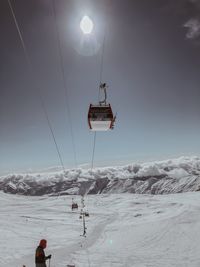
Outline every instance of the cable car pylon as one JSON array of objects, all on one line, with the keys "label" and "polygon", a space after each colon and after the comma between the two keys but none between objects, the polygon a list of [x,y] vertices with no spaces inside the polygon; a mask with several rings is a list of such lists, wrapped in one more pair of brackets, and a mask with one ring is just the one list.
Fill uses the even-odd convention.
[{"label": "cable car pylon", "polygon": [[89,213],[85,211],[84,207],[85,209],[84,197],[83,195],[81,200],[82,206],[80,215],[80,219],[82,219],[83,225],[83,234],[80,236],[86,237],[86,232],[87,228],[86,226],[85,217],[89,217]]}]

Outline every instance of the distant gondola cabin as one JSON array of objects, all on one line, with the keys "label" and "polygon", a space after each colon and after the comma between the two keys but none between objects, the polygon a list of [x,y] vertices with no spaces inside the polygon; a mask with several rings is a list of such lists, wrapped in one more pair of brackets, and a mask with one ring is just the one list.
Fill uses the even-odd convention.
[{"label": "distant gondola cabin", "polygon": [[72,207],[71,205],[72,210],[77,209],[78,209],[78,204],[76,203],[72,203]]}]

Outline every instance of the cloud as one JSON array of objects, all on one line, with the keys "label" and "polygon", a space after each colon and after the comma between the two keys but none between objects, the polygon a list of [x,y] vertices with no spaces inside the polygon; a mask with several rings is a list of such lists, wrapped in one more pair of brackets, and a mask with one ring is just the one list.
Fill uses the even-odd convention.
[{"label": "cloud", "polygon": [[192,4],[193,8],[192,7],[193,13],[192,11],[193,15],[183,24],[183,27],[187,28],[186,37],[187,39],[196,40],[198,39],[199,41],[200,33],[200,0],[188,0],[188,3]]},{"label": "cloud", "polygon": [[200,19],[198,18],[192,18],[188,20],[184,25],[184,27],[188,29],[187,34],[186,32],[186,37],[189,39],[197,39],[200,35]]},{"label": "cloud", "polygon": [[163,2],[166,4],[164,4],[163,9],[168,11],[169,12],[182,20],[182,27],[186,28],[186,33],[185,35],[187,39],[189,39],[194,42],[194,43],[199,45],[200,43],[200,0],[168,0]]}]

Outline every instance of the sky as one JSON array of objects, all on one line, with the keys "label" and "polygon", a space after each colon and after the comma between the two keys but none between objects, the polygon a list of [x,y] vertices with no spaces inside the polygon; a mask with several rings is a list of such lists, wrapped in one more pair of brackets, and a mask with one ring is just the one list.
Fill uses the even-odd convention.
[{"label": "sky", "polygon": [[[118,0],[87,1],[83,0],[14,0],[10,0],[25,44],[31,68],[29,68],[7,0],[1,0],[0,5],[0,30],[1,34],[0,55],[0,173],[19,171],[29,172],[60,165],[58,154],[41,103],[41,97],[48,115],[65,168],[91,165],[93,147],[94,133],[89,131],[87,123],[87,111],[90,103],[97,103],[100,78],[101,62],[103,53],[102,81],[108,84],[108,100],[112,106],[113,112],[118,114],[113,132],[97,132],[94,159],[94,166],[118,165],[130,162],[156,160],[185,155],[200,155],[200,144],[199,140],[200,128],[199,118],[200,114],[200,92],[199,88],[200,78],[199,72],[200,58],[200,1],[192,0]],[[89,36],[84,36],[79,27],[80,19],[88,14],[94,23],[94,32]],[[64,81],[62,74],[61,63],[63,63]],[[55,17],[53,11],[53,2],[55,6]]]}]

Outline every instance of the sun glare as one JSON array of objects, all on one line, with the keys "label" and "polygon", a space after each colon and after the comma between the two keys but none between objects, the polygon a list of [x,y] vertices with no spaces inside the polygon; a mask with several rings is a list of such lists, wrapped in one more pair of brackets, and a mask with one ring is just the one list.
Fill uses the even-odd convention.
[{"label": "sun glare", "polygon": [[86,34],[90,34],[92,31],[94,26],[92,21],[88,16],[84,16],[81,21],[80,23],[80,27],[83,33]]}]

